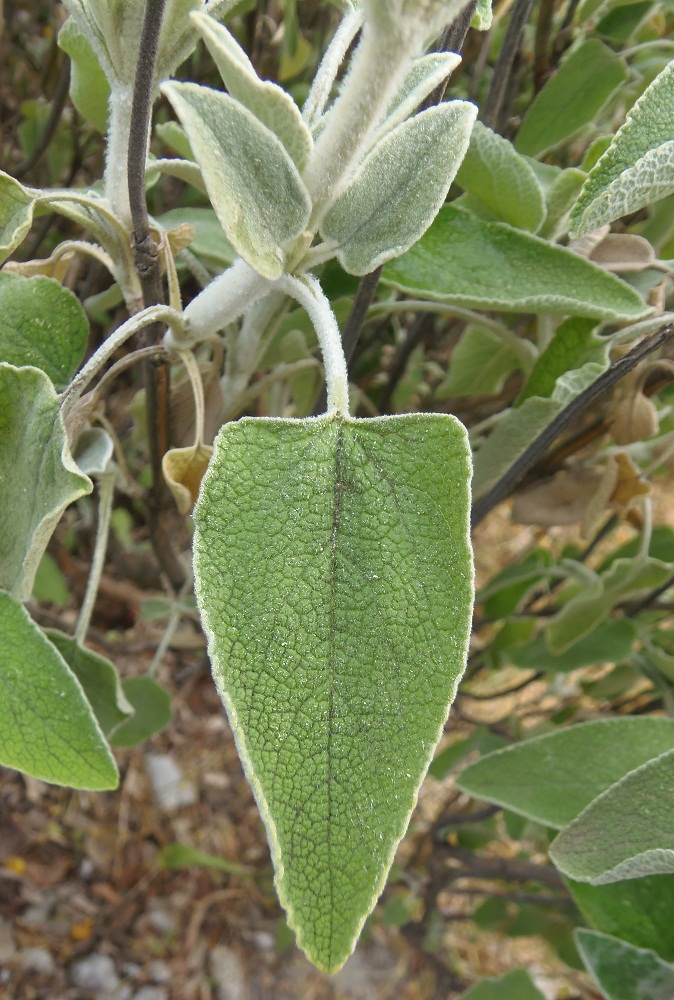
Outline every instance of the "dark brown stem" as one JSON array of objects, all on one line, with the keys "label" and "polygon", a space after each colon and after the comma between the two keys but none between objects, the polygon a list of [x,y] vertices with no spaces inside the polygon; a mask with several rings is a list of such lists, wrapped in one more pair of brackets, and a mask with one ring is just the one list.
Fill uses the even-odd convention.
[{"label": "dark brown stem", "polygon": [[489,491],[482,495],[472,507],[472,523],[474,528],[496,506],[510,495],[521,480],[545,454],[557,437],[568,427],[600,396],[619,381],[646,357],[667,343],[674,334],[673,325],[666,325],[645,339],[614,364],[566,406],[548,426],[540,433]]},{"label": "dark brown stem", "polygon": [[511,77],[520,48],[523,33],[532,11],[534,0],[515,0],[510,20],[494,70],[492,81],[481,117],[483,123],[497,132],[501,132],[504,126],[507,111],[506,98]]},{"label": "dark brown stem", "polygon": [[411,354],[421,341],[427,331],[433,324],[433,317],[428,313],[417,318],[405,338],[396,350],[389,367],[388,378],[382,389],[378,403],[379,410],[383,414],[390,413],[393,393],[404,374]]},{"label": "dark brown stem", "polygon": [[[140,41],[133,97],[127,168],[130,207],[133,230],[134,255],[143,293],[143,303],[146,308],[164,301],[158,250],[150,231],[145,191],[145,172],[155,81],[156,62],[165,4],[165,0],[147,0]],[[142,364],[143,381],[146,394],[146,416],[152,478],[152,489],[148,504],[148,528],[153,549],[172,586],[177,590],[184,583],[184,573],[161,522],[161,512],[166,495],[162,469],[162,459],[169,446],[169,365],[164,358],[146,358]],[[143,350],[157,344],[163,333],[162,325],[153,324],[143,331],[139,346]]]}]

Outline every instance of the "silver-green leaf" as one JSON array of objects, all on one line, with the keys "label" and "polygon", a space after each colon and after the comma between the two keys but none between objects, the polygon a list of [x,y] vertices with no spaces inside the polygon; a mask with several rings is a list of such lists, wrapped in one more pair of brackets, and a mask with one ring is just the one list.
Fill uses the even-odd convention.
[{"label": "silver-green leaf", "polygon": [[281,276],[285,263],[283,245],[298,235],[306,227],[310,212],[310,200],[296,167],[280,140],[240,103],[226,94],[191,83],[170,83],[163,88],[184,127],[199,164],[213,206],[229,240],[243,259],[262,276],[273,279]]},{"label": "silver-green leaf", "polygon": [[383,263],[401,255],[421,237],[433,220],[444,200],[467,148],[477,109],[467,101],[451,101],[423,111],[386,134],[364,160],[356,173],[329,209],[321,225],[321,236],[338,244],[337,256],[346,271],[356,275],[365,275]]}]

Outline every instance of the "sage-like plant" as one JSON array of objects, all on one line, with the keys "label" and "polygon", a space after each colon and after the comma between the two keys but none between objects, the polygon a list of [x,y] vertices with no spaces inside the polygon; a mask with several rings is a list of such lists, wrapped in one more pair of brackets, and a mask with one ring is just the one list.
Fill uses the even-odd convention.
[{"label": "sage-like plant", "polygon": [[[25,467],[5,502],[19,508],[31,466],[42,467],[35,498],[2,553],[2,627],[17,685],[33,685],[31,733],[20,719],[3,729],[2,761],[47,780],[94,788],[114,787],[117,771],[105,738],[122,727],[133,707],[108,669],[106,698],[93,699],[92,656],[83,645],[102,567],[117,469],[105,431],[91,440],[96,389],[84,394],[120,345],[150,323],[166,323],[165,348],[192,379],[196,413],[195,446],[166,452],[163,469],[183,510],[188,513],[205,470],[195,512],[194,576],[213,672],[268,833],[279,895],[300,945],[320,968],[334,972],[348,957],[386,879],[464,669],[473,596],[469,522],[470,451],[464,427],[448,414],[417,414],[361,420],[350,417],[347,366],[336,317],[314,271],[333,257],[352,275],[364,275],[409,249],[432,223],[467,150],[477,108],[457,99],[416,110],[460,61],[454,53],[425,53],[429,43],[462,10],[463,0],[365,0],[360,9],[350,7],[319,67],[303,112],[279,86],[259,79],[249,59],[217,17],[228,4],[185,1],[157,5],[149,67],[135,57],[149,18],[141,0],[67,0],[76,30],[97,58],[110,90],[104,193],[30,190],[3,175],[5,254],[20,244],[38,204],[64,213],[91,231],[98,245],[71,244],[57,252],[87,252],[106,264],[133,314],[80,369],[64,327],[55,390],[51,368],[1,365],[7,452],[22,438]],[[163,91],[179,117],[189,158],[156,162],[151,168],[185,175],[205,190],[237,258],[183,309],[170,249],[165,250],[170,305],[143,303],[145,288],[130,241],[139,239],[126,166],[128,145],[138,143],[132,110],[141,67],[151,96]],[[204,438],[202,386],[193,352],[202,343],[225,338],[227,364],[222,391],[231,413],[243,398],[288,299],[297,301],[311,320],[323,354],[328,412],[306,419],[246,418],[223,426],[212,450]],[[100,476],[99,532],[89,588],[73,643],[41,632],[24,611],[40,557],[65,506],[92,489],[91,476]],[[214,58],[226,91],[168,79],[201,37]],[[346,50],[358,31],[360,38],[334,101],[331,94]],[[58,308],[73,307],[69,293],[49,287]],[[95,459],[81,456],[87,439]]]}]

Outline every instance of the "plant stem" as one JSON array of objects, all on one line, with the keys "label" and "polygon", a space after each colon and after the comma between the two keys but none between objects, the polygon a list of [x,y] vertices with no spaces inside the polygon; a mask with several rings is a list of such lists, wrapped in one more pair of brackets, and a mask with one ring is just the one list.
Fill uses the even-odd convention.
[{"label": "plant stem", "polygon": [[349,416],[348,372],[339,329],[328,299],[324,294],[317,279],[309,274],[299,278],[284,274],[275,284],[277,288],[298,301],[304,308],[309,316],[316,331],[323,356],[327,394],[327,413]]},{"label": "plant stem", "polygon": [[131,87],[116,83],[111,92],[110,100],[105,171],[104,175],[105,195],[110,203],[113,212],[123,227],[128,237],[132,229],[132,225],[127,168],[127,158],[131,125],[132,92]]},{"label": "plant stem", "polygon": [[89,627],[104,566],[108,540],[114,490],[117,469],[114,465],[105,470],[100,478],[99,497],[98,521],[94,551],[86,591],[75,630],[74,636],[78,643],[84,643]]},{"label": "plant stem", "polygon": [[534,0],[515,0],[506,34],[495,66],[492,81],[481,118],[484,124],[498,132],[502,131],[507,113],[506,98],[516,59],[519,53],[522,36],[533,8]]},{"label": "plant stem", "polygon": [[155,322],[162,322],[179,331],[183,330],[183,317],[167,306],[156,305],[133,316],[109,336],[72,381],[63,395],[61,407],[64,419],[89,383],[113,355],[127,340],[146,326]]}]

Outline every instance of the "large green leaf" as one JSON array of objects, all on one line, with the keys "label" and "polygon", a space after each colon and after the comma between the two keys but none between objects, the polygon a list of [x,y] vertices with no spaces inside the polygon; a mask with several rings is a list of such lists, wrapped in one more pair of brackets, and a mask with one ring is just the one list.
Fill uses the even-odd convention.
[{"label": "large green leaf", "polygon": [[532,981],[528,973],[523,970],[517,969],[497,979],[487,979],[475,985],[462,995],[460,1000],[544,1000],[543,994],[539,991]]},{"label": "large green leaf", "polygon": [[652,948],[668,961],[674,961],[674,875],[658,875],[598,886],[568,880],[568,888],[585,919],[596,929],[623,939],[641,947]]},{"label": "large green leaf", "polygon": [[674,747],[674,721],[662,718],[632,718],[627,717],[585,723],[544,734],[490,754],[465,769],[457,780],[458,786],[472,795],[495,802],[538,822],[560,829],[570,822],[601,793],[634,769],[652,758]]},{"label": "large green leaf", "polygon": [[0,360],[18,367],[33,366],[42,369],[56,386],[65,386],[78,369],[86,350],[89,328],[87,317],[77,297],[54,279],[42,276],[24,277],[3,272],[0,276]]},{"label": "large green leaf", "polygon": [[34,201],[34,196],[17,181],[6,173],[0,171],[0,263],[4,262],[7,258],[20,244],[30,229],[32,224]]},{"label": "large green leaf", "polygon": [[29,367],[18,368],[0,362],[0,481],[3,485],[3,501],[0,507],[0,585],[22,600],[30,598],[35,573],[50,537],[65,508],[76,499],[92,490],[92,482],[79,472],[70,454],[57,395],[51,382],[40,369]]},{"label": "large green leaf", "polygon": [[384,282],[414,295],[471,308],[559,315],[575,315],[611,320],[640,318],[650,312],[639,295],[624,282],[571,251],[504,224],[484,221],[452,205],[445,205],[420,241],[400,258],[384,267]]},{"label": "large green leaf", "polygon": [[654,951],[638,948],[614,937],[580,927],[576,932],[576,941],[585,966],[594,977],[607,1000],[670,1000],[674,995],[674,966],[664,962]]},{"label": "large green leaf", "polygon": [[471,136],[469,148],[456,176],[457,184],[482,202],[497,218],[518,228],[536,232],[544,221],[546,212],[543,190],[529,162],[515,150],[510,142],[476,120]]},{"label": "large green leaf", "polygon": [[632,770],[593,801],[556,839],[550,849],[551,856],[558,868],[572,879],[597,885],[649,875],[674,873],[674,829],[672,825],[672,803],[674,796],[674,749],[670,749]]},{"label": "large green leaf", "polygon": [[257,119],[277,136],[300,170],[304,167],[313,146],[311,133],[293,99],[277,84],[259,79],[252,64],[231,33],[211,16],[196,13],[192,18],[214,60],[229,94],[247,108]]},{"label": "large green leaf", "polygon": [[0,761],[4,766],[18,769],[45,781],[95,790],[115,788],[118,783],[117,767],[78,681],[62,657],[30,618],[21,604],[4,591],[0,592]]},{"label": "large green leaf", "polygon": [[628,75],[624,62],[610,49],[595,37],[574,48],[539,93],[525,116],[515,142],[516,149],[525,155],[536,156],[559,144],[573,135],[582,127],[594,121],[611,96],[624,84]]},{"label": "large green leaf", "polygon": [[284,270],[285,258],[282,245],[297,236],[309,221],[310,199],[294,163],[278,138],[249,111],[230,96],[192,83],[170,83],[163,88],[184,127],[199,164],[213,206],[229,240],[246,262],[266,278],[278,278]]},{"label": "large green leaf", "polygon": [[628,114],[625,124],[621,127],[607,150],[592,169],[582,190],[571,217],[574,236],[586,233],[674,192],[674,117],[671,110],[674,99],[674,61],[671,61],[646,90]]},{"label": "large green leaf", "polygon": [[77,678],[102,731],[107,737],[133,713],[133,708],[124,694],[116,668],[111,661],[81,646],[75,638],[55,629],[47,629],[46,634],[50,642],[59,652]]},{"label": "large green leaf", "polygon": [[442,204],[467,148],[477,108],[465,101],[451,101],[429,108],[399,125],[385,135],[363,161],[358,170],[330,207],[321,225],[321,236],[338,244],[337,256],[347,273],[363,275],[405,252],[427,229]]},{"label": "large green leaf", "polygon": [[472,574],[468,531],[469,451],[464,428],[448,415],[413,415],[357,421],[331,416],[308,420],[244,419],[221,429],[195,512],[195,580],[216,683],[229,714],[241,757],[268,831],[279,895],[302,947],[317,966],[335,972],[351,953],[364,921],[382,889],[398,843],[403,835],[463,669],[471,616]]}]

